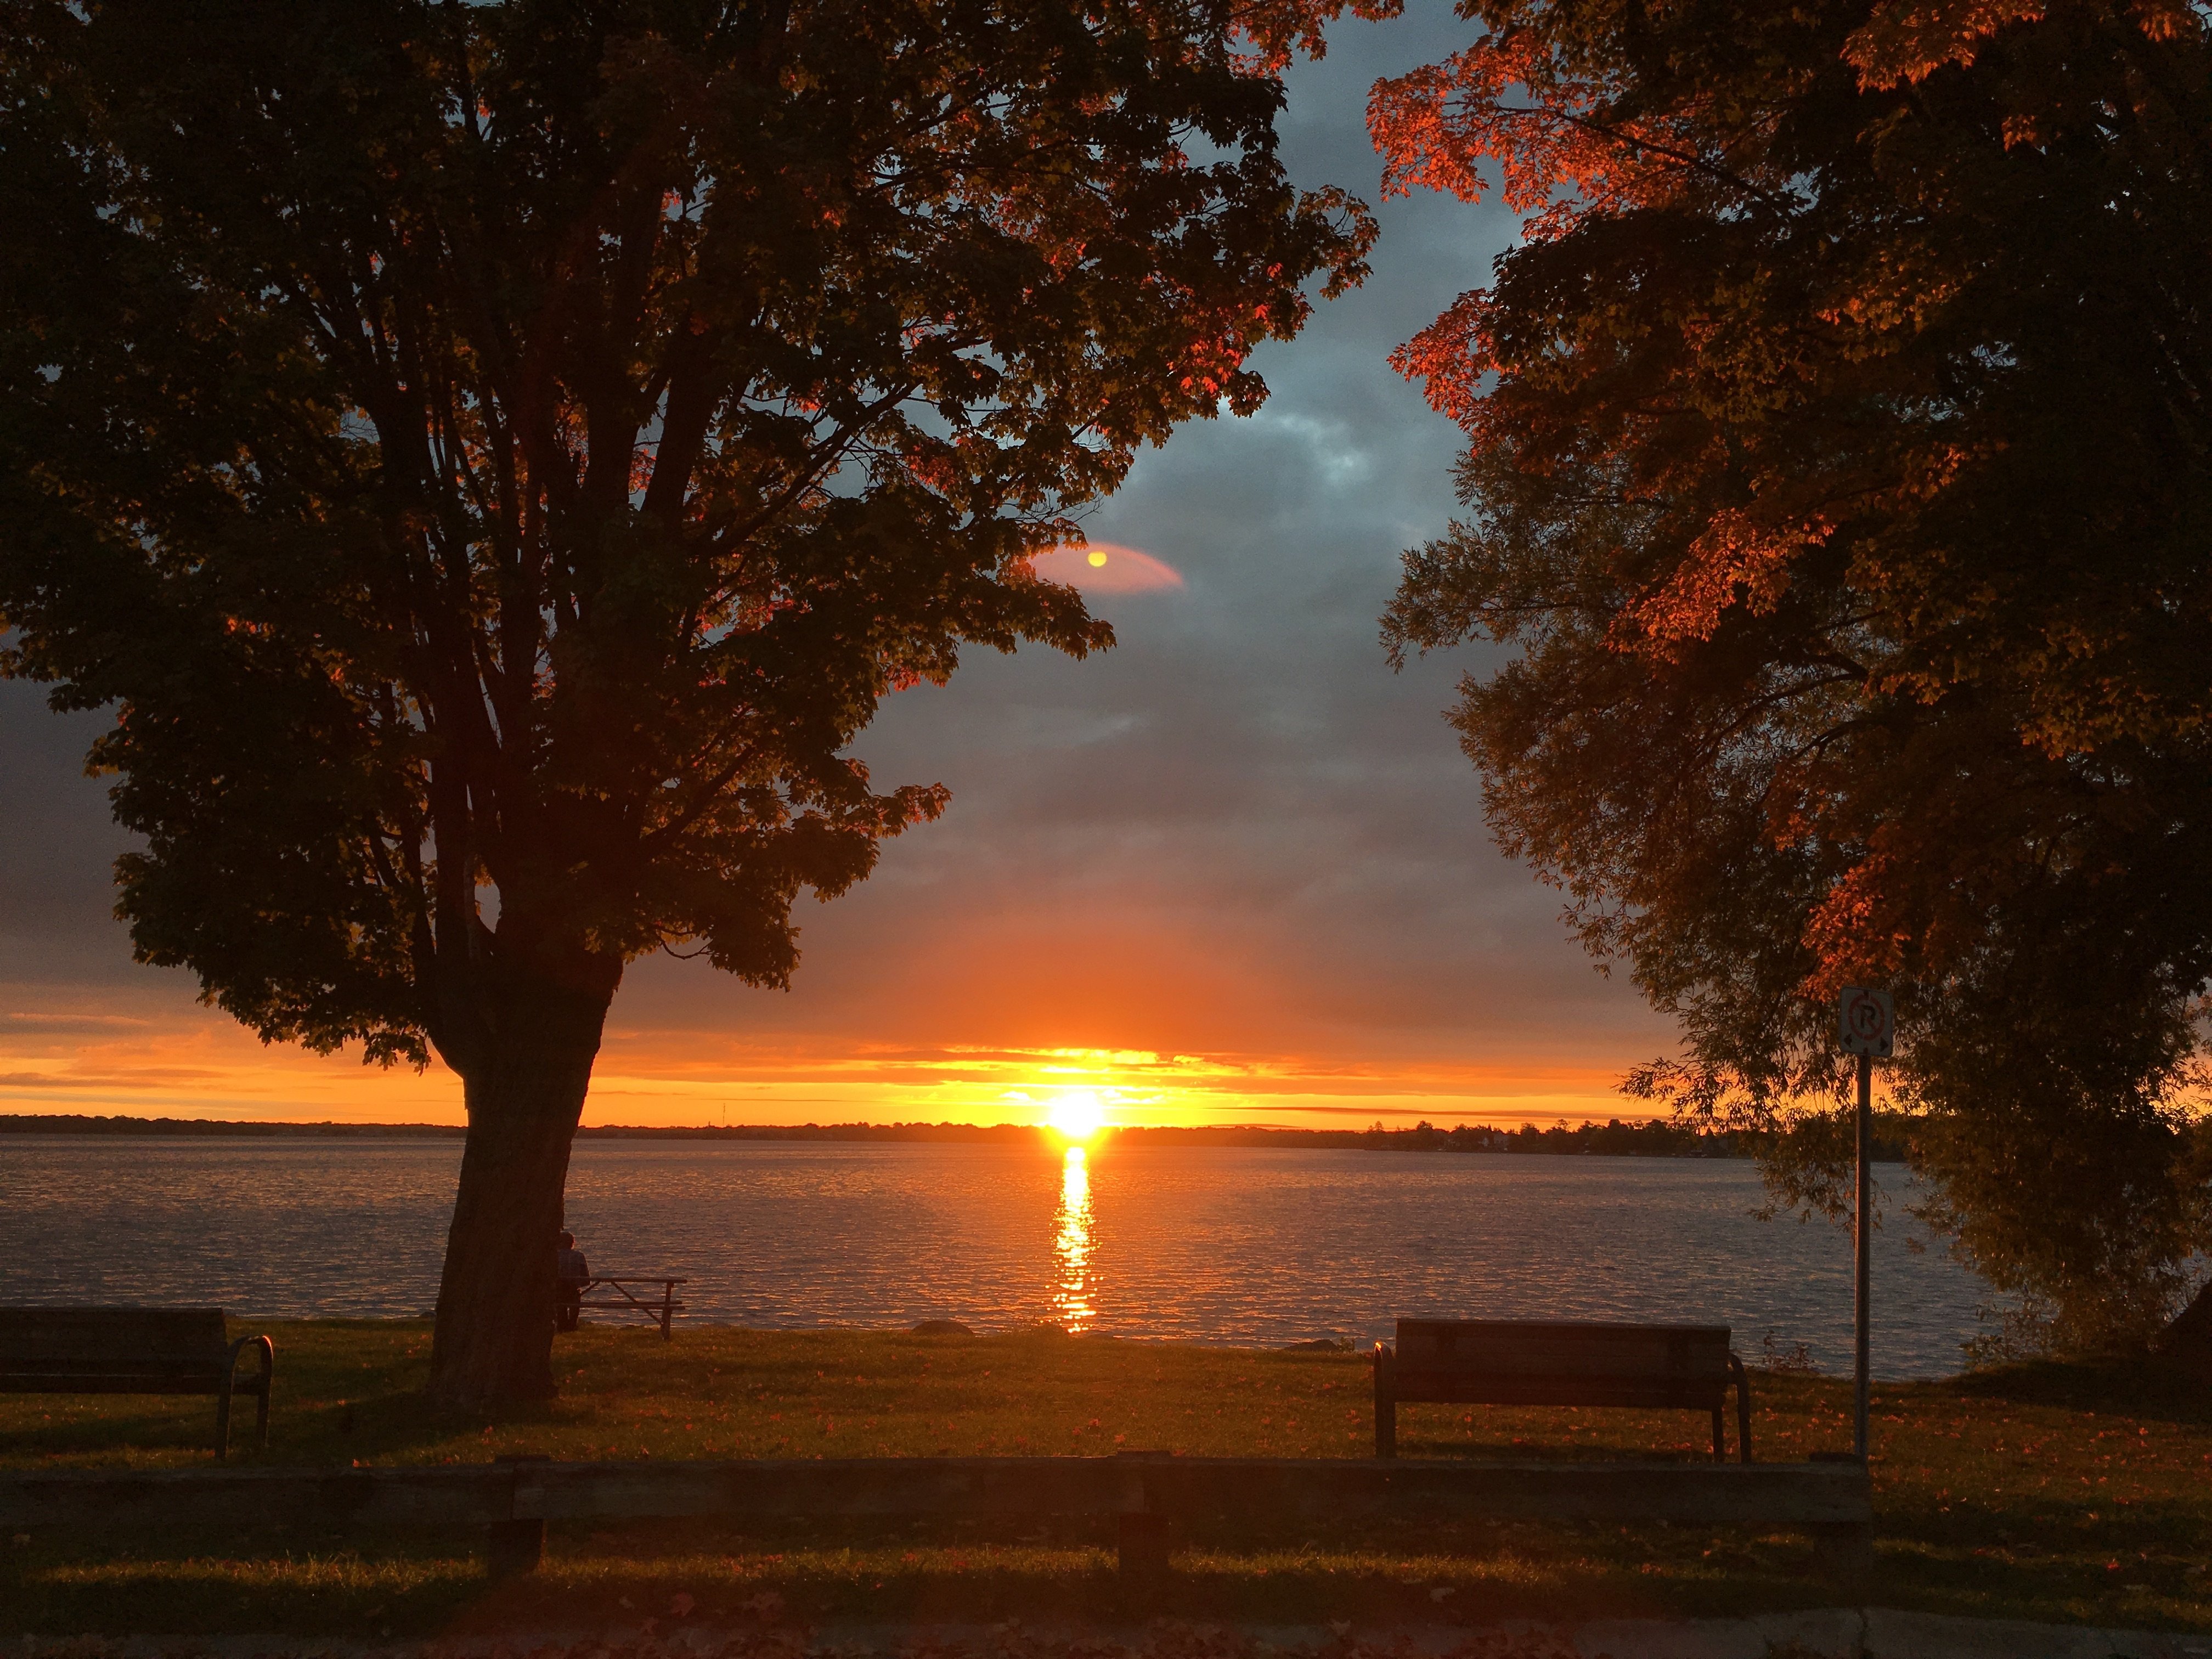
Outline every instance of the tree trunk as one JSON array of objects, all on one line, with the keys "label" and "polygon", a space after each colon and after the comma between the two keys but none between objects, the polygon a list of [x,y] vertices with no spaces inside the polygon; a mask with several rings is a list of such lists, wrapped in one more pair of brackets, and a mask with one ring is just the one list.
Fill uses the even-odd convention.
[{"label": "tree trunk", "polygon": [[463,1074],[469,1127],[437,1304],[429,1393],[443,1407],[467,1413],[549,1399],[556,1393],[551,1359],[556,1309],[556,1257],[568,1161],[613,989],[509,974],[492,1036]]}]

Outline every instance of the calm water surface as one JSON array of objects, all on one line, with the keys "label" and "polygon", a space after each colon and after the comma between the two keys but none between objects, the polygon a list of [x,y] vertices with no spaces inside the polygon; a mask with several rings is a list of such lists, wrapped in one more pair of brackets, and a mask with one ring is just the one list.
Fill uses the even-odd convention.
[{"label": "calm water surface", "polygon": [[[1827,1226],[1752,1219],[1762,1188],[1749,1162],[1227,1149],[1098,1150],[1086,1158],[1025,1147],[584,1141],[574,1152],[567,1217],[598,1272],[684,1273],[691,1319],[763,1327],[894,1326],[950,1316],[986,1330],[1055,1319],[1075,1329],[1168,1340],[1271,1346],[1331,1335],[1370,1341],[1402,1315],[1644,1320],[1730,1324],[1748,1355],[1768,1333],[1833,1372],[1850,1367],[1849,1237]],[[10,1302],[210,1303],[264,1317],[420,1314],[432,1304],[460,1151],[458,1141],[325,1142],[15,1137],[0,1139],[0,1284]],[[1875,1370],[1887,1378],[1949,1374],[1991,1293],[1898,1213],[1904,1170],[1883,1165],[1891,1218],[1875,1241]]]}]

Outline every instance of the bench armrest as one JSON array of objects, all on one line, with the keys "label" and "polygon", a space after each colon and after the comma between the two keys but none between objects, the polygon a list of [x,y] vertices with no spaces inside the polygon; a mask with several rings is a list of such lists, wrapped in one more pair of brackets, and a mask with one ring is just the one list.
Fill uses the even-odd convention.
[{"label": "bench armrest", "polygon": [[1750,1464],[1753,1461],[1750,1424],[1751,1397],[1747,1368],[1741,1359],[1731,1349],[1727,1358],[1737,1393],[1739,1454],[1741,1463]]},{"label": "bench armrest", "polygon": [[257,1445],[265,1450],[273,1379],[274,1357],[273,1342],[264,1334],[243,1337],[231,1346],[228,1364],[222,1378],[218,1399],[217,1458],[227,1458],[232,1398],[238,1387],[238,1371],[240,1360],[248,1348],[258,1349],[261,1360],[259,1374],[247,1387],[257,1399]]},{"label": "bench armrest", "polygon": [[1395,1355],[1392,1348],[1378,1340],[1374,1346],[1371,1358],[1374,1395],[1375,1456],[1380,1460],[1396,1457],[1396,1423]]},{"label": "bench armrest", "polygon": [[240,1360],[248,1348],[258,1348],[260,1355],[259,1382],[264,1391],[272,1378],[274,1363],[273,1343],[268,1336],[262,1334],[242,1338],[232,1345],[228,1368],[228,1379],[232,1387],[235,1388]]}]

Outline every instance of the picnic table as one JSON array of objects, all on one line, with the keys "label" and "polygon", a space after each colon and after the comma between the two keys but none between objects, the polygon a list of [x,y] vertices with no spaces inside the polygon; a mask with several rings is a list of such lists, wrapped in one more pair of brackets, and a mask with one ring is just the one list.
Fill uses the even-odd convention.
[{"label": "picnic table", "polygon": [[[684,1310],[684,1304],[675,1297],[676,1287],[689,1282],[682,1276],[597,1275],[582,1281],[577,1304],[580,1309],[608,1310],[619,1316],[635,1312],[659,1328],[665,1340],[672,1340],[672,1315]],[[633,1287],[658,1286],[657,1298],[648,1291],[641,1296]],[[593,1291],[605,1291],[610,1293],[593,1299]]]}]

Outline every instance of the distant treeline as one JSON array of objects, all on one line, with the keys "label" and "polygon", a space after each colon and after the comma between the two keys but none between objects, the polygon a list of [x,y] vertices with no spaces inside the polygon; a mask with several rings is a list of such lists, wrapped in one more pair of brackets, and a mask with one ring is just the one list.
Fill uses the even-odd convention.
[{"label": "distant treeline", "polygon": [[[1746,1133],[1704,1130],[1669,1120],[1627,1122],[1618,1120],[1542,1128],[1525,1123],[1516,1130],[1467,1125],[1443,1130],[1425,1121],[1413,1127],[1320,1130],[1246,1127],[1124,1127],[1110,1132],[1116,1144],[1134,1147],[1192,1146],[1363,1150],[1481,1154],[1540,1154],[1726,1158],[1755,1156],[1763,1137]],[[1024,1144],[1042,1133],[1034,1126],[860,1122],[799,1126],[586,1127],[578,1133],[583,1139]],[[45,1115],[0,1116],[0,1133],[289,1138],[458,1138],[464,1133],[459,1126],[414,1124],[302,1123]],[[1875,1157],[1883,1162],[1902,1157],[1902,1125],[1884,1121],[1878,1128]]]},{"label": "distant treeline", "polygon": [[38,1134],[276,1138],[459,1138],[465,1133],[461,1127],[428,1124],[318,1123],[61,1115],[0,1115],[0,1134]]},{"label": "distant treeline", "polygon": [[1604,1124],[1559,1125],[1541,1129],[1526,1122],[1516,1130],[1468,1125],[1442,1130],[1425,1121],[1411,1128],[1389,1128],[1378,1122],[1365,1130],[1304,1130],[1225,1127],[1138,1127],[1118,1130],[1116,1138],[1126,1144],[1163,1146],[1273,1146],[1496,1154],[1510,1153],[1711,1158],[1749,1156],[1753,1149],[1747,1138],[1729,1133],[1705,1132],[1665,1120],[1627,1123],[1615,1118]]}]

